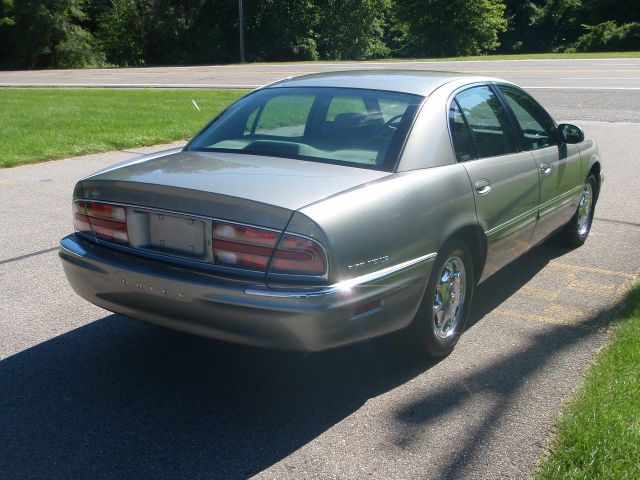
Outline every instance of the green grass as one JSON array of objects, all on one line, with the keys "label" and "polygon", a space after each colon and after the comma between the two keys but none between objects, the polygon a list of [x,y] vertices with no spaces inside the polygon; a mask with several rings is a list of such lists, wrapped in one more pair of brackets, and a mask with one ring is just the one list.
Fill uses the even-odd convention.
[{"label": "green grass", "polygon": [[542,53],[495,55],[489,55],[467,56],[443,58],[420,59],[408,60],[406,61],[413,61],[417,60],[438,62],[436,61],[455,61],[478,60],[518,60],[541,59],[562,59],[583,58],[587,59],[592,58],[635,58],[640,57],[640,50],[633,52],[601,52],[579,53]]},{"label": "green grass", "polygon": [[[70,89],[9,88],[0,90],[0,168],[97,152],[152,145],[190,138],[215,115],[245,92],[238,90]],[[198,104],[200,112],[193,106],[192,99]]]},{"label": "green grass", "polygon": [[635,480],[640,479],[640,284],[629,293],[621,322],[614,326],[610,343],[598,356],[577,396],[557,421],[557,430],[550,454],[543,459],[536,476],[537,480],[554,479],[622,479]]},{"label": "green grass", "polygon": [[[631,51],[629,52],[596,52],[562,53],[537,53],[515,54],[501,54],[451,57],[435,58],[395,58],[373,59],[366,60],[365,62],[413,62],[417,61],[428,62],[455,61],[469,61],[512,60],[549,59],[565,59],[582,58],[586,59],[593,58],[640,58],[640,51]],[[259,62],[255,63],[266,65],[272,64],[295,63],[305,64],[316,63],[352,63],[352,60],[328,60],[326,61],[305,61],[283,62]]]}]

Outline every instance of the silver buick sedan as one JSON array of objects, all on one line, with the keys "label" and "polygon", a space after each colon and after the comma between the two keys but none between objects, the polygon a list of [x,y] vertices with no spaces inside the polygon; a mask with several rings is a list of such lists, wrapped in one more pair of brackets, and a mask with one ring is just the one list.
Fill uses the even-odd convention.
[{"label": "silver buick sedan", "polygon": [[60,255],[68,281],[81,297],[112,312],[167,327],[237,343],[301,351],[316,351],[367,339],[402,329],[426,353],[438,357],[451,352],[465,327],[476,285],[555,233],[576,247],[588,237],[603,177],[598,149],[576,125],[556,123],[532,97],[515,85],[499,79],[439,72],[374,70],[308,75],[278,82],[245,95],[214,119],[184,147],[131,160],[79,180],[73,194],[74,233],[61,240]]}]

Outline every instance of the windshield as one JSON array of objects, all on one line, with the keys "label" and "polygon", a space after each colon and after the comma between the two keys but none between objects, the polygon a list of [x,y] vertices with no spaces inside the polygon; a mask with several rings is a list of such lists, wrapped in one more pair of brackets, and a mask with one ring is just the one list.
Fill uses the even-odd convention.
[{"label": "windshield", "polygon": [[241,99],[229,108],[192,140],[186,149],[200,151],[240,152],[249,154],[285,157],[328,163],[334,163],[390,171],[394,168],[400,149],[422,97],[394,92],[340,88],[301,88],[279,87],[259,90]]}]

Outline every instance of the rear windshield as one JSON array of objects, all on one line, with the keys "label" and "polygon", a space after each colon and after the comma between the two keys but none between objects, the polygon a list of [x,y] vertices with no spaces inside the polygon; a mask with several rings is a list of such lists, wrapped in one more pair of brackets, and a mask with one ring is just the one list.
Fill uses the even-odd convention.
[{"label": "rear windshield", "polygon": [[334,163],[390,171],[394,168],[401,147],[421,99],[419,96],[393,92],[340,88],[303,88],[277,87],[257,91],[236,102],[192,140],[186,149],[198,151],[240,152],[250,154],[295,158],[326,163]]}]

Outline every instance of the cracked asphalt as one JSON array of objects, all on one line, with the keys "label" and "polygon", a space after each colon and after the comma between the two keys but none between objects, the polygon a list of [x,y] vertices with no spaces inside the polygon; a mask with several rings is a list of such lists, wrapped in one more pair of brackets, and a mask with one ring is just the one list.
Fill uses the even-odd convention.
[{"label": "cracked asphalt", "polygon": [[[545,104],[561,120],[578,120],[600,145],[606,178],[591,234],[585,246],[571,251],[551,241],[541,245],[478,287],[470,325],[453,354],[439,362],[419,360],[408,354],[396,336],[308,356],[240,347],[169,331],[114,315],[78,298],[66,283],[56,251],[57,241],[71,230],[70,197],[75,180],[97,169],[136,155],[130,150],[0,170],[0,367],[0,478],[204,478],[469,479],[529,478],[552,433],[553,418],[578,387],[596,352],[607,342],[607,331],[624,292],[640,271],[639,167],[635,146],[640,135],[640,122],[595,122],[558,101]],[[607,115],[615,118],[615,101]]]}]

